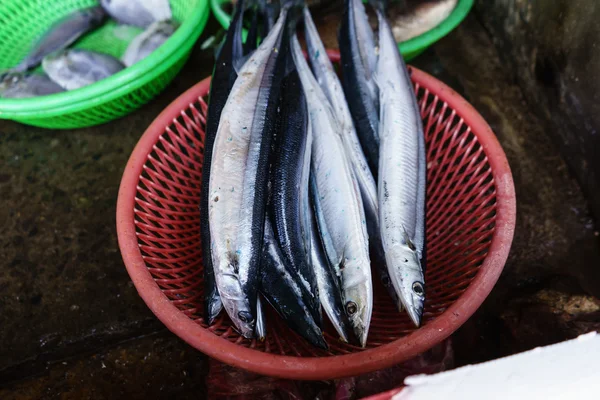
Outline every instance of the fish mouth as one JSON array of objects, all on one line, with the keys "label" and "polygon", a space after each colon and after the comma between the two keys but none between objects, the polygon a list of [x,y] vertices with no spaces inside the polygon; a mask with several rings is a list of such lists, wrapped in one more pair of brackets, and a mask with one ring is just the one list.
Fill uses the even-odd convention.
[{"label": "fish mouth", "polygon": [[361,347],[365,349],[367,341],[368,334],[368,330],[363,327],[357,328],[359,327],[355,328],[355,334],[358,339],[359,342]]},{"label": "fish mouth", "polygon": [[406,309],[407,313],[414,324],[418,329],[421,325],[423,312],[423,306],[421,305],[419,306],[414,306],[406,307]]},{"label": "fish mouth", "polygon": [[350,322],[353,328],[352,331],[354,335],[353,340],[354,344],[359,344],[362,348],[366,347],[368,337],[369,329],[369,325],[364,323],[364,321],[370,322],[370,318],[367,319],[364,312],[354,318],[351,318]]},{"label": "fish mouth", "polygon": [[242,336],[247,339],[251,339],[255,337],[255,335],[256,323],[252,322],[254,323],[241,324],[238,322],[239,323],[235,323],[236,327]]},{"label": "fish mouth", "polygon": [[208,305],[208,312],[207,319],[208,325],[212,325],[218,316],[222,309],[223,308],[222,303],[219,299],[213,299]]}]

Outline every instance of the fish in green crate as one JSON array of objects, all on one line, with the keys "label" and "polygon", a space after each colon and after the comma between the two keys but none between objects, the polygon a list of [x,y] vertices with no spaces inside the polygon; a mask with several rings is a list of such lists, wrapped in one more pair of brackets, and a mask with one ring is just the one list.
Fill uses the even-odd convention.
[{"label": "fish in green crate", "polygon": [[157,49],[173,35],[178,26],[175,22],[167,20],[152,23],[147,29],[132,40],[121,59],[124,64],[129,67],[144,59]]},{"label": "fish in green crate", "polygon": [[27,98],[48,95],[63,92],[63,88],[54,82],[47,76],[45,74],[31,73],[7,73],[0,75],[0,97],[5,98]]},{"label": "fish in green crate", "polygon": [[40,64],[45,56],[68,47],[87,32],[99,26],[103,21],[106,15],[104,11],[101,7],[93,7],[76,11],[62,19],[53,25],[41,39],[37,42],[29,53],[14,69],[16,72],[23,72],[35,67]]},{"label": "fish in green crate", "polygon": [[385,0],[370,0],[377,11],[379,30],[379,55],[376,70],[379,93],[380,114],[379,133],[380,142],[378,191],[381,238],[391,280],[404,308],[415,325],[420,326],[423,313],[425,297],[425,220],[426,164],[425,141],[420,111],[407,67],[398,49],[390,26],[385,14]]},{"label": "fish in green crate", "polygon": [[168,0],[100,0],[101,5],[111,17],[121,23],[146,28],[150,26],[153,22],[172,20],[172,11]]},{"label": "fish in green crate", "polygon": [[46,74],[55,82],[63,88],[67,90],[74,90],[94,83],[111,76],[124,69],[126,67],[117,59],[107,54],[100,53],[87,50],[77,49],[68,49],[45,57],[42,63],[43,68]]},{"label": "fish in green crate", "polygon": [[392,3],[388,13],[390,23],[395,40],[400,43],[407,41],[423,34],[433,29],[447,19],[457,6],[458,0],[410,0],[404,5],[400,5],[394,8]]}]

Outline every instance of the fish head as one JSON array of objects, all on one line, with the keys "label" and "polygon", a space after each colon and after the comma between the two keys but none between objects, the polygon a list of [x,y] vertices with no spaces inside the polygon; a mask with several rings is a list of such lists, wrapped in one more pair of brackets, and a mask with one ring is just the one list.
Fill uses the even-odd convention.
[{"label": "fish head", "polygon": [[0,94],[16,85],[20,82],[24,75],[21,73],[6,72],[4,73],[0,73]]},{"label": "fish head", "polygon": [[256,309],[251,307],[251,302],[242,289],[241,285],[237,276],[228,274],[224,274],[217,278],[222,304],[233,323],[244,337],[249,338],[254,337],[257,319],[256,316]]},{"label": "fish head", "polygon": [[[357,339],[362,347],[365,347],[369,330],[373,307],[372,301],[373,297],[372,281],[369,279],[360,279],[355,282],[357,283],[349,282],[344,283],[344,308],[350,324]],[[353,266],[349,265],[344,268],[353,268]],[[367,268],[371,268],[367,262]]]},{"label": "fish head", "polygon": [[419,328],[424,308],[425,294],[424,277],[419,254],[410,244],[401,244],[394,253],[394,258],[393,262],[400,272],[392,278],[392,282],[398,294],[403,305],[414,324]]}]

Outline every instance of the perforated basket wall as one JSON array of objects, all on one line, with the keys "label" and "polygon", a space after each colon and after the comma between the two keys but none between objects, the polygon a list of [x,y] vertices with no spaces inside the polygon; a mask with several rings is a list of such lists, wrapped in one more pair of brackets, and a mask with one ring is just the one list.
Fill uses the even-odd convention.
[{"label": "perforated basket wall", "polygon": [[[375,293],[374,311],[366,350],[341,343],[331,326],[326,327],[326,339],[330,347],[329,351],[316,350],[295,334],[272,311],[267,314],[268,337],[265,342],[244,339],[236,332],[224,312],[213,326],[208,327],[202,315],[203,305],[202,259],[199,231],[201,223],[198,210],[208,81],[201,83],[184,95],[158,118],[135,150],[122,182],[118,212],[119,238],[125,262],[140,293],[153,310],[172,330],[203,351],[216,358],[260,373],[302,379],[334,377],[376,369],[401,361],[432,346],[447,336],[471,315],[488,294],[502,269],[510,244],[514,222],[514,194],[508,165],[500,148],[484,148],[482,140],[497,144],[490,130],[475,132],[462,115],[439,96],[440,88],[431,86],[436,80],[415,69],[412,74],[424,124],[427,148],[427,228],[428,256],[424,326],[416,331],[406,314],[398,312],[378,280],[374,279]],[[152,305],[157,296],[168,300],[170,310],[179,314],[173,320],[165,321],[163,305]],[[497,157],[504,171],[494,171],[489,156]],[[288,357],[261,357],[266,353],[290,357],[300,365],[290,365]],[[498,185],[497,176],[502,176],[502,185]],[[337,355],[334,362],[323,362]],[[225,341],[233,343],[234,347],[224,345]],[[264,362],[276,363],[265,368]],[[229,353],[243,350],[242,355]]]}]

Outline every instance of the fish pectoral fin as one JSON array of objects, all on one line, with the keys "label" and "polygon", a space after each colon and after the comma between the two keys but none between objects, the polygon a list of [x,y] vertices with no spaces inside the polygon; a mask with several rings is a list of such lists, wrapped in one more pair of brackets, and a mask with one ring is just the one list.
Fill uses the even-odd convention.
[{"label": "fish pectoral fin", "polygon": [[233,270],[235,274],[239,274],[239,257],[237,253],[238,252],[231,251],[227,251],[227,261]]},{"label": "fish pectoral fin", "polygon": [[404,225],[402,225],[402,234],[406,243],[411,250],[416,251],[416,247],[415,245],[410,238]]}]

